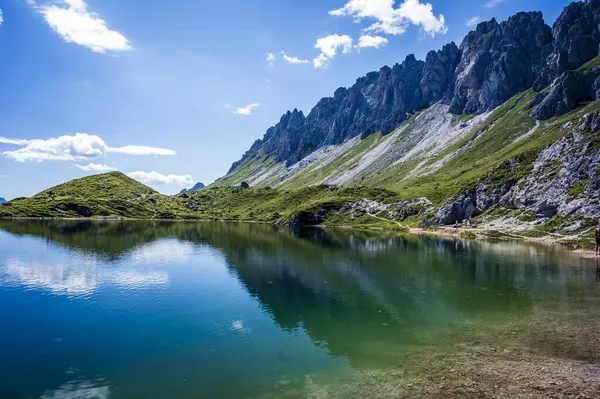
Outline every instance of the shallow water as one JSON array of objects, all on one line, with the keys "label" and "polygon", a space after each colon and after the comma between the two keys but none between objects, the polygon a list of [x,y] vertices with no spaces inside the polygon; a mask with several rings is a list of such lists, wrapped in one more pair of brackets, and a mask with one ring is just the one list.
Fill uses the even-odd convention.
[{"label": "shallow water", "polygon": [[[600,284],[595,262],[570,256],[558,249],[514,243],[476,243],[347,230],[303,230],[295,232],[268,225],[213,223],[0,221],[0,398],[15,399],[33,398],[56,399],[310,397],[331,397],[337,386],[352,386],[365,371],[401,370],[415,353],[435,354],[472,339],[474,332],[491,331],[493,343],[495,331],[513,328],[515,322],[550,315],[553,319],[600,307]],[[558,351],[561,358],[596,361],[595,355],[561,344],[561,336],[552,336],[552,342],[534,341],[524,343],[541,352]],[[524,332],[513,339],[532,336]]]}]

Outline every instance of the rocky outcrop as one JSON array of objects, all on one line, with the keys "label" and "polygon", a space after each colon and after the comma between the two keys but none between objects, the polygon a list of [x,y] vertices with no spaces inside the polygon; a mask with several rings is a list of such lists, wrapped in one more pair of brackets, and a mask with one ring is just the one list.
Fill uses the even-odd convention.
[{"label": "rocky outcrop", "polygon": [[311,226],[319,225],[323,219],[321,215],[315,213],[307,212],[301,212],[292,216],[290,224],[292,227]]},{"label": "rocky outcrop", "polygon": [[184,189],[178,194],[181,194],[192,193],[200,190],[205,188],[205,185],[202,183],[200,182],[196,184],[191,188],[189,189]]},{"label": "rocky outcrop", "polygon": [[594,100],[598,98],[598,92],[600,88],[600,66],[588,71],[575,72],[569,71],[563,73],[552,84],[548,93],[540,103],[533,113],[536,118],[540,120],[545,120],[558,115],[562,115],[570,111],[576,107],[578,103],[588,100]]},{"label": "rocky outcrop", "polygon": [[[499,185],[491,181],[478,185],[475,189],[450,200],[438,210],[434,216],[425,220],[423,225],[450,225],[466,219],[470,216],[477,216],[494,206],[526,212],[542,219],[550,218],[556,215],[563,217],[576,215],[581,218],[600,218],[600,177],[597,172],[600,167],[600,147],[597,141],[597,136],[600,131],[600,112],[586,115],[574,123],[568,123],[562,128],[569,133],[539,153],[531,166],[531,171],[522,179]],[[512,160],[508,160],[499,167],[506,169]],[[515,171],[524,165],[514,164]]]},{"label": "rocky outcrop", "polygon": [[446,102],[450,100],[455,79],[455,71],[461,57],[461,53],[458,47],[453,43],[445,45],[440,51],[430,51],[427,55],[422,75],[421,85],[421,96],[424,104],[430,104],[434,103],[441,99],[445,100]]},{"label": "rocky outcrop", "polygon": [[324,146],[341,144],[355,137],[366,137],[379,131],[386,134],[398,128],[413,113],[438,102],[448,105],[453,114],[480,114],[495,108],[517,94],[533,86],[536,92],[551,87],[538,95],[528,104],[534,116],[544,119],[570,111],[581,99],[597,98],[600,93],[600,82],[591,81],[590,73],[575,75],[567,72],[579,67],[597,55],[600,42],[600,0],[588,0],[567,6],[552,28],[546,25],[541,12],[521,12],[500,23],[494,19],[479,24],[476,29],[468,34],[458,48],[453,42],[438,51],[429,51],[425,61],[419,61],[411,54],[400,64],[383,68],[358,79],[351,88],[338,88],[332,97],[322,98],[307,116],[297,110],[287,112],[276,125],[268,130],[262,140],[257,140],[241,160],[233,164],[229,172],[234,172],[245,159],[267,155],[289,167]]},{"label": "rocky outcrop", "polygon": [[450,103],[451,112],[458,114],[471,114],[484,112],[497,107],[516,94],[530,87],[534,81],[537,73],[542,67],[542,49],[551,43],[552,36],[551,29],[544,22],[542,14],[538,12],[517,13],[499,25],[495,19],[479,24],[475,31],[470,32],[460,46],[461,59],[456,70],[456,80],[453,97]]},{"label": "rocky outcrop", "polygon": [[[289,165],[294,164],[321,146],[339,144],[358,135],[364,137],[379,131],[389,133],[407,119],[409,114],[439,99],[449,86],[444,72],[453,69],[452,64],[456,62],[458,48],[452,44],[429,57],[429,62],[418,61],[413,55],[409,55],[403,63],[388,67],[384,67],[378,72],[372,72],[361,78],[350,88],[339,88],[332,97],[322,98],[306,117],[296,109],[283,115],[278,124],[268,129],[262,140],[258,140],[244,156],[242,160],[255,155],[260,151],[265,154],[274,156],[278,162],[285,162]],[[423,78],[424,70],[435,82],[431,89],[427,91],[425,100],[422,91],[422,85],[427,85],[427,80]],[[230,172],[236,169],[240,162],[232,165]]]},{"label": "rocky outcrop", "polygon": [[535,91],[539,91],[546,87],[563,72],[575,69],[597,56],[600,42],[600,0],[587,0],[580,2],[575,2],[568,5],[554,23],[553,28],[553,40],[543,51],[545,62],[533,86]]}]

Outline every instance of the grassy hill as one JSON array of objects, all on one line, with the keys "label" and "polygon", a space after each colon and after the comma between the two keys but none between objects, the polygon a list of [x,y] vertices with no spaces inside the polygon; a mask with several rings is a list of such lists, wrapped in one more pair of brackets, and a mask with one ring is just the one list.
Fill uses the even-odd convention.
[{"label": "grassy hill", "polygon": [[18,198],[3,205],[0,209],[0,216],[9,217],[66,217],[115,216],[135,218],[152,218],[160,209],[169,209],[168,202],[165,198],[154,190],[134,180],[119,172],[112,172],[105,174],[90,176],[65,183],[48,189],[29,198]]},{"label": "grassy hill", "polygon": [[307,212],[328,214],[323,217],[333,224],[346,224],[397,227],[396,223],[368,216],[349,219],[341,209],[364,198],[390,203],[398,199],[396,193],[383,189],[360,187],[350,187],[342,188],[330,186],[309,187],[295,191],[290,191],[261,188],[213,187],[196,192],[171,196],[163,195],[119,172],[111,172],[74,180],[46,190],[29,198],[19,198],[0,206],[0,217],[59,218],[102,218],[111,217],[145,219],[193,219],[238,220],[272,222],[289,222],[293,216]]},{"label": "grassy hill", "polygon": [[[28,217],[95,218],[110,217],[148,219],[206,219],[289,223],[295,218],[311,218],[310,223],[394,228],[417,226],[437,215],[446,205],[446,215],[453,212],[447,205],[465,195],[473,195],[480,208],[476,214],[480,223],[498,220],[507,221],[524,229],[531,235],[573,235],[587,239],[600,201],[600,122],[600,101],[582,103],[568,114],[541,122],[534,120],[530,114],[530,105],[535,93],[529,90],[516,96],[490,113],[472,117],[455,116],[435,106],[416,115],[389,135],[375,134],[364,139],[356,138],[341,145],[319,150],[300,165],[286,166],[264,156],[250,159],[233,173],[201,191],[173,196],[163,195],[119,172],[114,172],[77,179],[46,190],[30,198],[16,199],[0,206],[0,217]],[[248,181],[252,187],[245,189],[240,188],[241,181]],[[455,205],[466,207],[459,200]]]}]

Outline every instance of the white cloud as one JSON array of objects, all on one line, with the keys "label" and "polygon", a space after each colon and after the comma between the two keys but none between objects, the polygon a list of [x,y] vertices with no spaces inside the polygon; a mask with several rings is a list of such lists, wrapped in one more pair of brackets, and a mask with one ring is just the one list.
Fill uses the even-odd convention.
[{"label": "white cloud", "polygon": [[134,249],[131,253],[131,259],[134,264],[139,263],[148,263],[156,265],[163,261],[169,262],[186,260],[192,256],[194,251],[192,245],[187,242],[182,242],[175,239],[163,239]]},{"label": "white cloud", "polygon": [[28,140],[16,139],[11,139],[0,137],[0,143],[19,146],[23,147],[13,151],[6,151],[2,153],[5,157],[18,162],[37,161],[73,161],[94,158],[105,155],[108,153],[116,153],[132,155],[176,155],[174,151],[162,148],[139,146],[109,147],[101,137],[84,133],[76,133],[75,135],[69,136],[67,135],[45,140],[41,139]]},{"label": "white cloud", "polygon": [[481,17],[477,16],[470,18],[465,22],[465,26],[470,27],[476,26],[481,20]]},{"label": "white cloud", "polygon": [[243,107],[238,108],[233,112],[239,115],[248,116],[252,115],[253,111],[261,106],[260,105],[259,103],[253,103]]},{"label": "white cloud", "polygon": [[139,156],[165,156],[176,155],[175,151],[168,149],[152,147],[142,146],[124,146],[122,147],[112,148],[108,148],[107,152],[112,153],[118,153]]},{"label": "white cloud", "polygon": [[4,22],[3,13],[2,9],[0,9],[0,25]]},{"label": "white cloud", "polygon": [[309,64],[309,60],[305,59],[300,59],[296,57],[290,56],[289,56],[284,52],[282,51],[281,53],[285,61],[292,64]]},{"label": "white cloud", "polygon": [[29,143],[30,142],[29,140],[17,139],[10,139],[2,137],[0,137],[0,143],[6,144],[17,145],[25,145]]},{"label": "white cloud", "polygon": [[156,172],[151,172],[137,171],[126,174],[128,176],[145,184],[175,184],[179,185],[183,187],[189,187],[193,185],[194,181],[191,175],[177,175],[169,174],[171,175],[166,175]]},{"label": "white cloud", "polygon": [[116,168],[106,165],[102,164],[90,163],[87,165],[83,165],[75,164],[76,167],[84,171],[93,171],[97,172],[112,171],[116,170]]},{"label": "white cloud", "polygon": [[347,35],[340,35],[334,34],[318,39],[314,47],[321,51],[321,54],[312,61],[315,68],[320,68],[325,67],[329,64],[330,60],[336,56],[339,48],[345,54],[352,52],[352,38]]},{"label": "white cloud", "polygon": [[488,0],[487,2],[483,4],[483,7],[486,8],[493,8],[505,1],[503,0]]},{"label": "white cloud", "polygon": [[76,44],[90,48],[93,52],[102,53],[109,51],[130,51],[134,50],[127,38],[120,33],[109,29],[106,23],[98,14],[88,11],[86,3],[82,0],[60,0],[52,4],[37,5],[34,0],[29,0],[29,3],[33,5],[38,12],[42,14],[49,26],[67,42]]},{"label": "white cloud", "polygon": [[267,61],[269,66],[274,66],[275,62],[276,62],[276,58],[274,54],[272,52],[268,52],[267,54],[266,52],[266,61]]},{"label": "white cloud", "polygon": [[359,43],[357,47],[362,48],[369,48],[367,47],[379,48],[388,44],[388,39],[384,38],[385,37],[377,36],[364,35],[359,38]]},{"label": "white cloud", "polygon": [[394,8],[394,4],[395,0],[349,0],[344,7],[330,11],[329,14],[335,16],[351,16],[355,18],[355,22],[360,22],[364,19],[375,19],[376,21],[366,28],[364,32],[372,32],[393,35],[402,35],[410,24],[419,26],[423,32],[431,36],[447,33],[448,29],[445,23],[445,19],[443,15],[435,16],[433,12],[433,6],[428,3],[421,3],[420,0],[405,0],[400,4],[398,8]]}]

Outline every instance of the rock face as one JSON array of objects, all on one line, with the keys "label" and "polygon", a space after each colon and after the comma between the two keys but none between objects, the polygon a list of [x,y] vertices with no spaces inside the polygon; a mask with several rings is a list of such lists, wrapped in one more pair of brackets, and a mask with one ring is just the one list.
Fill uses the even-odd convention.
[{"label": "rock face", "polygon": [[270,128],[262,139],[255,142],[242,159],[231,166],[230,173],[234,171],[246,158],[254,156],[259,152],[275,157],[277,162],[285,162],[288,166],[295,163],[322,146],[340,144],[351,138],[358,136],[365,137],[380,131],[386,134],[394,130],[414,112],[430,105],[449,95],[454,71],[459,59],[459,49],[453,42],[436,51],[429,52],[426,62],[416,60],[414,55],[407,56],[405,61],[392,67],[383,67],[379,72],[372,72],[361,78],[350,88],[339,88],[332,97],[322,98],[306,117],[299,110],[289,111],[280,119],[278,124]]},{"label": "rock face", "polygon": [[461,59],[456,70],[456,79],[453,98],[450,103],[450,111],[456,114],[471,114],[484,112],[497,107],[516,94],[530,87],[542,65],[541,51],[544,47],[551,43],[552,37],[551,29],[544,22],[542,14],[538,12],[517,13],[499,25],[495,19],[479,24],[476,29],[468,34],[460,46]]},{"label": "rock face", "polygon": [[598,55],[598,47],[600,43],[600,14],[598,9],[600,5],[600,0],[588,0],[581,2],[575,2],[568,5],[554,23],[553,28],[553,41],[545,47],[541,55],[545,57],[543,69],[538,76],[533,87],[535,91],[539,91],[548,85],[563,72],[577,68]]},{"label": "rock face", "polygon": [[[448,201],[445,205],[438,209],[436,215],[424,221],[424,225],[448,225],[467,219],[470,215],[477,216],[493,206],[528,212],[539,218],[548,218],[558,215],[562,217],[575,216],[597,220],[600,216],[600,176],[596,172],[600,166],[600,147],[595,140],[600,129],[600,112],[584,116],[574,123],[569,123],[562,127],[569,133],[539,153],[533,164],[532,170],[522,179],[501,185],[493,185],[491,181],[481,184],[477,188]],[[509,170],[520,166],[517,161],[507,160],[501,167]]]},{"label": "rock face", "polygon": [[205,185],[202,183],[200,182],[196,184],[191,188],[189,189],[184,189],[178,194],[183,194],[195,192],[205,188]]},{"label": "rock face", "polygon": [[241,160],[233,164],[229,172],[234,172],[245,160],[259,155],[272,157],[278,162],[285,162],[287,166],[294,164],[323,146],[340,144],[358,136],[363,138],[380,131],[384,134],[391,132],[408,119],[410,114],[439,102],[450,106],[450,112],[457,114],[479,114],[493,109],[520,92],[532,87],[541,92],[530,105],[532,114],[541,120],[570,111],[582,100],[599,98],[600,93],[600,80],[596,81],[594,73],[578,74],[570,72],[597,56],[600,43],[600,0],[587,0],[568,5],[551,28],[545,24],[542,14],[538,12],[521,12],[500,23],[494,19],[481,23],[465,37],[459,48],[453,43],[445,45],[441,50],[429,52],[425,61],[419,61],[411,54],[400,64],[383,68],[358,79],[351,88],[338,88],[332,97],[322,98],[307,116],[296,109],[283,115],[279,123],[268,130],[262,140],[257,140]]},{"label": "rock face", "polygon": [[582,101],[599,99],[598,89],[600,89],[600,66],[588,71],[577,72],[567,71],[561,74],[552,84],[548,93],[534,112],[534,116],[538,119],[545,120],[555,116],[564,114],[575,108],[577,104]]}]

